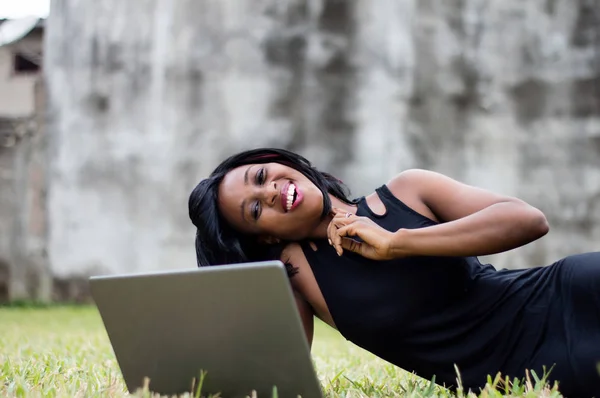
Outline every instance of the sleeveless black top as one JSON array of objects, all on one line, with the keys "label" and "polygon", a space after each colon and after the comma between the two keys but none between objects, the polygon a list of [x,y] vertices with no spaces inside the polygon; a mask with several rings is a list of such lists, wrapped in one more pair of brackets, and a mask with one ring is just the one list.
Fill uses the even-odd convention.
[{"label": "sleeveless black top", "polygon": [[[525,369],[533,369],[539,376],[543,374],[542,366],[552,367],[553,362],[561,362],[552,372],[563,383],[577,385],[571,364],[574,360],[570,349],[564,343],[564,303],[556,299],[560,289],[560,265],[516,270],[496,270],[492,265],[483,265],[474,257],[415,257],[384,261],[373,261],[346,250],[340,258],[325,239],[314,241],[317,251],[307,243],[301,245],[338,330],[347,340],[408,371],[430,380],[435,375],[437,383],[452,389],[457,387],[455,364],[460,372],[463,387],[476,389],[485,385],[487,374],[495,376],[497,372],[521,379],[525,376]],[[384,216],[373,213],[363,197],[358,204],[357,215],[369,218],[385,229],[395,231],[401,228],[419,228],[435,225],[434,221],[414,211],[398,200],[385,185],[376,190],[386,209]],[[596,319],[598,328],[600,332],[600,319]]]}]

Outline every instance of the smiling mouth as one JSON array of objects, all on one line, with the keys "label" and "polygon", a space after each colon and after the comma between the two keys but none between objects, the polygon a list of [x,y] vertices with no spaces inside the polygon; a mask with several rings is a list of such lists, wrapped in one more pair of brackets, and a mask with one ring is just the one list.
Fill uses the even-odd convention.
[{"label": "smiling mouth", "polygon": [[288,187],[287,194],[286,207],[286,211],[290,211],[297,197],[297,193],[295,185],[291,182]]},{"label": "smiling mouth", "polygon": [[282,189],[281,199],[283,207],[286,212],[293,210],[296,206],[298,201],[299,195],[298,189],[294,183],[290,182]]}]

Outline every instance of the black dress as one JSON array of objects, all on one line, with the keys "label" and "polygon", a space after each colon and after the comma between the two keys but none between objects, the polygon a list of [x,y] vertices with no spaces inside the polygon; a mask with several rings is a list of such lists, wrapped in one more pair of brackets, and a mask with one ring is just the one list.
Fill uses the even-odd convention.
[{"label": "black dress", "polygon": [[[532,369],[541,377],[544,368],[551,369],[550,380],[559,380],[559,390],[566,396],[600,397],[600,376],[596,367],[600,360],[600,252],[569,256],[549,266],[516,270],[497,270],[490,265],[483,265],[474,257],[416,257],[385,261],[373,261],[348,251],[339,257],[326,240],[315,241],[317,251],[304,243],[302,247],[338,329],[347,340],[404,369],[430,380],[435,374],[437,383],[453,389],[457,386],[457,376],[454,365],[458,367],[464,388],[478,392],[485,384],[487,375],[501,374],[524,379],[526,369]],[[387,211],[381,217],[370,210],[363,197],[359,203],[357,215],[368,217],[386,230],[427,227],[437,223],[405,206],[385,185],[376,190]]]}]

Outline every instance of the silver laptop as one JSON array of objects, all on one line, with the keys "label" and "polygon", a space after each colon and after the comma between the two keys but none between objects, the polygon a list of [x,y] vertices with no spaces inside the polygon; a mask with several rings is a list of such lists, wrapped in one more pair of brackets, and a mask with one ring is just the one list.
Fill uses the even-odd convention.
[{"label": "silver laptop", "polygon": [[275,388],[279,397],[310,398],[323,396],[310,354],[301,321],[283,264],[277,261],[196,268],[187,270],[90,277],[90,287],[130,394],[144,386],[145,378],[149,379],[149,390],[165,395],[195,392],[201,380],[201,396],[219,393],[221,397],[247,397],[256,391],[259,398],[272,396]]}]

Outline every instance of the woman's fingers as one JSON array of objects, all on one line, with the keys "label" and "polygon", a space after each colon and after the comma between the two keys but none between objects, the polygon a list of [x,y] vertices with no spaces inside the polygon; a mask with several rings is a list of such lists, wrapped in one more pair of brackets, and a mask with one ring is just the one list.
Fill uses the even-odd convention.
[{"label": "woman's fingers", "polygon": [[332,243],[332,239],[333,233],[332,229],[334,226],[334,224],[332,220],[328,225],[327,228],[327,233],[328,239],[330,246]]},{"label": "woman's fingers", "polygon": [[330,245],[334,246],[334,243],[336,239],[336,235],[335,230],[336,232],[337,228],[334,222],[330,222],[327,229],[328,237],[328,238]]},{"label": "woman's fingers", "polygon": [[336,228],[335,233],[336,236],[335,241],[336,242],[335,246],[338,253],[340,256],[344,249],[345,249],[361,254],[360,249],[364,247],[358,242],[352,239],[351,237],[357,237],[362,238],[361,235],[362,229],[366,226],[358,220],[355,220],[351,223],[347,223],[347,225]]},{"label": "woman's fingers", "polygon": [[[334,216],[327,229],[330,244],[334,247],[338,255],[342,255],[343,251],[346,250],[359,254],[364,257],[376,260],[384,260],[390,257],[389,249],[391,233],[367,218],[334,209]],[[360,242],[354,239],[359,238]]]},{"label": "woman's fingers", "polygon": [[336,208],[333,210],[334,214],[334,218],[338,219],[342,219],[349,218],[355,214],[339,209]]},{"label": "woman's fingers", "polygon": [[338,255],[342,256],[340,255],[343,253],[343,249],[341,243],[341,238],[337,232],[338,230],[335,226],[334,228],[332,240],[332,244]]},{"label": "woman's fingers", "polygon": [[350,238],[345,237],[341,239],[341,246],[345,249],[358,254],[363,255],[365,255],[363,253],[364,245],[360,242],[358,242]]},{"label": "woman's fingers", "polygon": [[356,223],[349,224],[341,227],[336,230],[336,234],[340,240],[340,245],[343,238],[356,237],[362,238],[361,234],[361,230],[364,225],[359,222],[354,222]]},{"label": "woman's fingers", "polygon": [[[342,239],[342,249],[350,250],[359,254],[365,257],[378,260],[382,260],[387,258],[389,254],[388,245],[388,241],[390,233],[378,226],[359,219],[355,222],[339,228],[336,230],[336,234]],[[353,239],[354,238],[360,238],[360,243]]]},{"label": "woman's fingers", "polygon": [[[371,242],[375,242],[378,238],[379,234],[377,230],[377,226],[369,222],[364,218],[338,209],[334,209],[334,216],[327,229],[329,241],[339,255],[342,255],[344,249],[372,258],[376,251],[375,248]],[[363,240],[363,243],[355,241],[352,237],[357,237]]]},{"label": "woman's fingers", "polygon": [[341,244],[341,239],[337,233],[337,229],[338,229],[340,225],[336,221],[334,218],[329,224],[327,228],[328,240],[330,245],[332,245],[338,254],[339,255],[341,255],[342,251]]},{"label": "woman's fingers", "polygon": [[342,238],[338,233],[338,229],[356,221],[356,217],[350,213],[341,211],[340,209],[333,209],[334,216],[332,220],[329,224],[327,230],[328,238],[330,245],[332,245],[338,254],[339,255],[343,254]]}]

